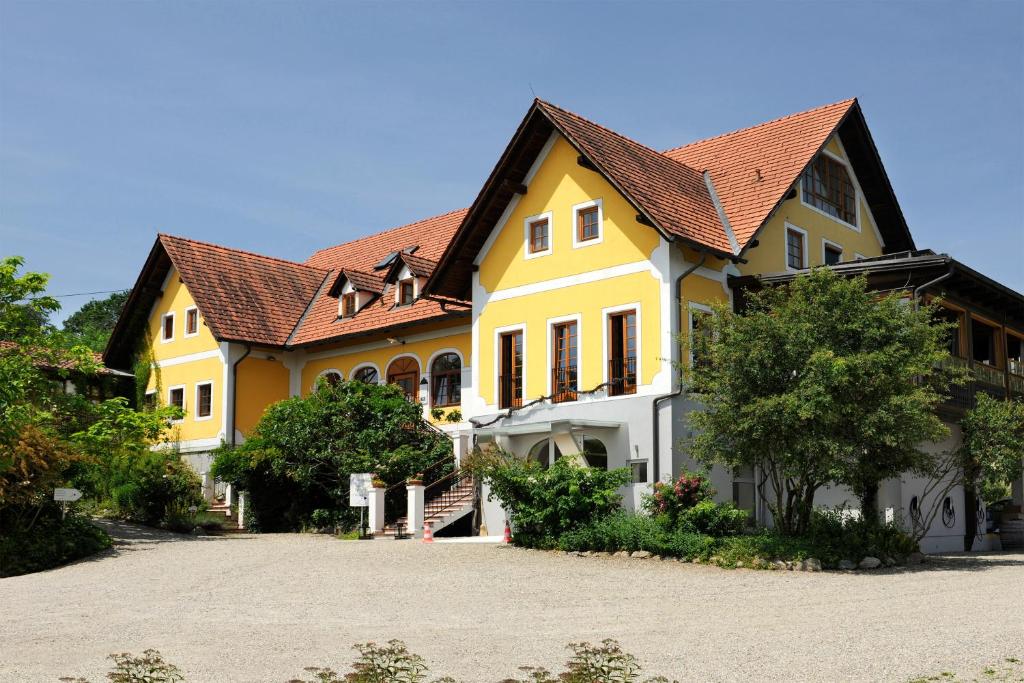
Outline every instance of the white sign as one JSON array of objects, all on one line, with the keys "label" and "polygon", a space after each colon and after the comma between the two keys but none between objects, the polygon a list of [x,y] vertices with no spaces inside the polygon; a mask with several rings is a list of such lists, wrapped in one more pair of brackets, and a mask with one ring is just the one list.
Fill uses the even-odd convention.
[{"label": "white sign", "polygon": [[364,507],[369,505],[368,500],[370,492],[372,488],[372,481],[373,477],[372,473],[352,473],[350,476],[350,506],[357,506]]},{"label": "white sign", "polygon": [[83,495],[80,490],[73,488],[56,488],[53,497],[54,501],[63,502],[73,502],[81,499]]}]

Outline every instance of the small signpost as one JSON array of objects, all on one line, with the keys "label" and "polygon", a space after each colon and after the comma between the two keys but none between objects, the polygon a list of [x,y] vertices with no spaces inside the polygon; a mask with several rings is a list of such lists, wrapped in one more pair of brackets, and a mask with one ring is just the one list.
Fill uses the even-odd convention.
[{"label": "small signpost", "polygon": [[62,513],[62,520],[65,519],[67,507],[69,503],[78,501],[83,495],[80,490],[73,488],[55,488],[53,497],[54,501],[61,503]]},{"label": "small signpost", "polygon": [[369,497],[372,487],[373,473],[350,473],[350,506],[356,506],[360,507],[360,538],[365,539],[372,538],[367,531],[364,519],[365,511],[369,504]]}]

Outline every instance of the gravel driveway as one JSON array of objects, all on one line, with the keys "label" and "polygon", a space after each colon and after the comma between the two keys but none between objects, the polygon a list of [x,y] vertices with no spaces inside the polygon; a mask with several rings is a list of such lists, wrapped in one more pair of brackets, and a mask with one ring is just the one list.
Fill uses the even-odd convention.
[{"label": "gravel driveway", "polygon": [[0,681],[54,681],[61,675],[85,675],[95,683],[104,679],[107,653],[156,648],[185,671],[188,681],[283,681],[302,675],[304,666],[329,665],[345,671],[355,642],[399,638],[426,659],[437,676],[448,674],[468,682],[498,681],[530,663],[554,669],[565,661],[567,642],[614,637],[639,658],[644,670],[688,681],[897,681],[949,671],[970,677],[1012,655],[1024,659],[1024,554],[947,557],[918,568],[858,574],[733,571],[678,563],[616,558],[581,558],[485,545],[381,541],[356,542],[309,535],[186,537],[120,525],[109,525],[119,545],[101,556],[48,572],[0,580]]}]

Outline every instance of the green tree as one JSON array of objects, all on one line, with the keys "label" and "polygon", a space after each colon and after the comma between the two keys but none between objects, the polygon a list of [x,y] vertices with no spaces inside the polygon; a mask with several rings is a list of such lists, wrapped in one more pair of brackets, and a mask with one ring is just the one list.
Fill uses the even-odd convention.
[{"label": "green tree", "polygon": [[408,401],[397,387],[344,381],[332,385],[323,382],[310,396],[289,398],[270,406],[244,444],[236,448],[221,447],[212,468],[214,475],[250,493],[252,520],[263,531],[296,530],[309,525],[315,510],[328,510],[343,526],[354,527],[360,515],[348,503],[350,473],[371,472],[389,484],[400,482],[451,455],[452,442],[424,421],[421,405]]},{"label": "green tree", "polygon": [[44,273],[28,272],[18,275],[24,263],[24,259],[18,255],[0,259],[0,340],[16,342],[21,345],[40,344],[49,330],[48,321],[50,314],[60,309],[60,305],[55,298],[45,295],[45,291],[49,280],[49,275]]},{"label": "green tree", "polygon": [[105,298],[88,301],[77,311],[69,316],[63,324],[63,331],[73,339],[97,352],[103,352],[127,298],[130,294],[130,289],[112,294]]},{"label": "green tree", "polygon": [[925,471],[934,461],[919,445],[942,438],[947,432],[933,410],[942,397],[939,387],[948,386],[950,374],[942,368],[948,356],[944,343],[947,326],[934,321],[931,309],[910,304],[895,294],[881,297],[868,290],[865,278],[844,278],[827,269],[818,269],[782,287],[767,288],[751,295],[747,310],[737,315],[721,304],[704,322],[701,336],[685,342],[694,346],[700,359],[690,374],[693,388],[705,405],[690,418],[698,433],[689,446],[697,459],[734,468],[754,466],[761,474],[760,489],[766,496],[777,528],[789,535],[804,534],[810,519],[815,493],[821,486],[835,482],[850,487],[861,499],[866,516],[875,520],[878,483],[908,470]]}]

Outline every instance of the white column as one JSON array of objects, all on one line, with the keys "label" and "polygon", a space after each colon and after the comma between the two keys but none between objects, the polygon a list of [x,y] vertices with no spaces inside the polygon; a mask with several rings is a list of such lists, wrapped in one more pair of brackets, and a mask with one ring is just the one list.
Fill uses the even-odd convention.
[{"label": "white column", "polygon": [[415,538],[421,538],[423,534],[424,514],[424,487],[421,481],[417,480],[410,480],[407,486],[408,499],[407,516],[407,529],[410,535]]},{"label": "white column", "polygon": [[379,533],[384,529],[385,523],[385,489],[373,487],[370,492],[368,499],[368,525],[371,533]]},{"label": "white column", "polygon": [[202,482],[202,494],[204,499],[209,502],[215,498],[215,486],[214,479],[209,472],[204,472],[201,474]]},{"label": "white column", "polygon": [[238,528],[241,529],[245,527],[245,513],[246,493],[242,491],[238,493],[238,499],[237,506],[238,514],[237,518],[238,522]]},{"label": "white column", "polygon": [[234,503],[233,496],[233,486],[229,483],[225,485],[225,493],[224,504],[229,507]]}]

